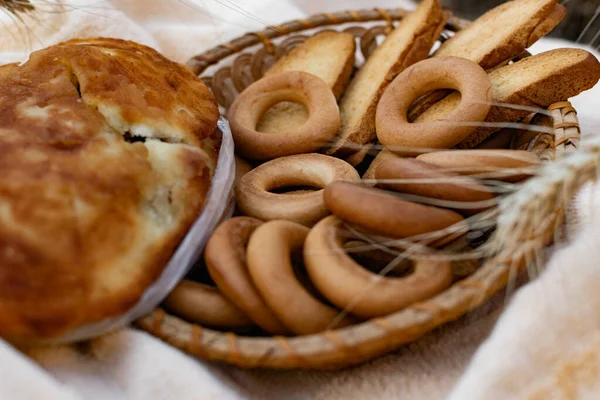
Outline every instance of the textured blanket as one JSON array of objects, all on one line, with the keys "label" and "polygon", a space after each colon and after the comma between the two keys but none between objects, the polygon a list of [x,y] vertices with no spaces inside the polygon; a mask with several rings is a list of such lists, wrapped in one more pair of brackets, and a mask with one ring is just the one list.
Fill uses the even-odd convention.
[{"label": "textured blanket", "polygon": [[[0,399],[136,399],[153,400],[176,399],[442,399],[593,399],[600,390],[600,206],[600,193],[591,184],[577,198],[576,219],[581,222],[576,240],[555,253],[543,274],[533,282],[524,284],[510,299],[502,292],[482,307],[399,351],[359,367],[338,372],[288,372],[245,370],[198,361],[146,334],[133,329],[125,329],[81,345],[16,349],[0,340]],[[42,12],[18,22],[14,16],[0,14],[0,63],[24,60],[30,51],[74,37],[111,36],[134,40],[156,48],[172,59],[183,62],[195,54],[247,31],[314,13],[354,8],[391,7],[413,7],[408,1],[339,1],[163,0],[70,0],[65,8],[58,8],[53,0],[33,0]],[[600,89],[596,89],[573,99],[585,135],[600,134]],[[534,47],[533,52],[575,44],[552,40],[543,40]]]}]

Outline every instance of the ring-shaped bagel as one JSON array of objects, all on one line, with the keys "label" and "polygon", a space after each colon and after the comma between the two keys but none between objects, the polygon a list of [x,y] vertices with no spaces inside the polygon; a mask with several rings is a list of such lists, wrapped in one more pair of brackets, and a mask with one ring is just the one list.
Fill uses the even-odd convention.
[{"label": "ring-shaped bagel", "polygon": [[[376,130],[379,141],[391,151],[402,153],[410,152],[409,148],[452,148],[472,133],[477,128],[471,123],[484,121],[490,109],[492,100],[492,85],[486,72],[477,64],[466,59],[455,57],[437,57],[421,61],[406,69],[393,80],[384,93],[377,107],[376,114]],[[439,120],[409,123],[407,117],[409,108],[417,98],[438,89],[454,89],[461,93],[461,103],[452,111]]]},{"label": "ring-shaped bagel", "polygon": [[437,261],[422,259],[414,261],[414,272],[406,277],[385,277],[372,273],[355,262],[343,249],[344,238],[339,234],[344,230],[343,221],[334,216],[329,216],[318,223],[310,232],[305,242],[304,251],[304,260],[307,271],[314,285],[331,303],[360,317],[369,318],[388,315],[412,304],[430,298],[446,289],[452,282],[452,267],[450,261]]},{"label": "ring-shaped bagel", "polygon": [[236,155],[235,158],[235,172],[234,185],[236,185],[243,176],[247,173],[253,169],[253,166],[245,160],[240,157]]},{"label": "ring-shaped bagel", "polygon": [[495,195],[489,188],[472,178],[448,171],[438,166],[415,159],[409,158],[396,158],[387,160],[378,165],[375,172],[375,176],[380,186],[399,192],[411,194],[428,198],[454,202],[457,206],[449,207],[467,214],[476,214],[495,205],[477,208],[471,205],[482,202],[491,202]]},{"label": "ring-shaped bagel", "polygon": [[236,200],[239,208],[246,215],[266,221],[278,219],[290,220],[306,225],[311,225],[329,214],[323,200],[323,190],[283,194],[272,193],[271,190],[282,187],[301,186],[308,186],[322,188],[335,181],[359,181],[360,177],[357,171],[349,164],[341,159],[320,154],[313,153],[296,155],[278,158],[265,163],[252,170],[242,177],[236,187]]},{"label": "ring-shaped bagel", "polygon": [[[331,142],[338,132],[340,125],[340,117],[337,102],[329,86],[317,76],[304,72],[294,71],[272,75],[261,79],[251,85],[242,92],[232,105],[228,113],[228,117],[236,147],[236,151],[243,156],[251,159],[266,160],[293,154],[314,152]],[[274,105],[284,101],[288,101],[303,104],[308,110],[309,115],[306,122],[289,131],[273,133],[257,132],[257,126],[262,116]]]},{"label": "ring-shaped bagel", "polygon": [[278,320],[264,301],[256,288],[248,271],[246,260],[246,249],[250,236],[263,222],[254,218],[246,217],[234,217],[220,224],[214,232],[206,245],[204,257],[208,272],[219,290],[234,304],[259,326],[267,332],[280,335],[288,334],[289,330]]},{"label": "ring-shaped bagel", "polygon": [[346,253],[358,263],[374,273],[378,273],[388,266],[394,260],[395,266],[386,274],[389,276],[396,276],[404,274],[413,264],[407,259],[400,261],[396,260],[396,256],[397,248],[388,252],[373,246],[370,242],[354,239],[343,243],[343,247]]},{"label": "ring-shaped bagel", "polygon": [[[535,174],[535,170],[542,162],[535,153],[522,150],[496,149],[491,150],[483,149],[473,149],[469,150],[455,150],[439,151],[423,154],[417,157],[417,160],[429,163],[445,169],[453,170],[463,175],[488,174],[496,175],[493,179],[510,182],[517,182],[529,178]],[[511,170],[526,170],[528,169],[532,171],[511,172]]]},{"label": "ring-shaped bagel", "polygon": [[[308,227],[289,221],[280,220],[267,222],[258,228],[251,237],[247,250],[247,259],[249,270],[255,284],[261,293],[266,302],[277,316],[290,330],[299,335],[317,333],[334,327],[332,324],[339,315],[339,311],[323,303],[312,295],[296,278],[291,261],[291,254],[295,252],[302,253],[304,242],[309,232]],[[334,326],[341,327],[349,325],[356,321],[350,317],[346,316]]]},{"label": "ring-shaped bagel", "polygon": [[[404,200],[394,193],[379,189],[346,182],[334,182],[325,189],[324,197],[325,203],[330,211],[341,219],[368,232],[387,237],[401,239],[441,230],[464,220],[462,216],[452,211]],[[443,237],[435,241],[436,246],[444,243]],[[448,238],[455,238],[449,234]]]},{"label": "ring-shaped bagel", "polygon": [[238,308],[226,298],[214,287],[189,280],[182,280],[164,300],[163,305],[167,310],[191,322],[207,326],[224,329],[233,329],[248,328],[254,326],[253,322]]}]

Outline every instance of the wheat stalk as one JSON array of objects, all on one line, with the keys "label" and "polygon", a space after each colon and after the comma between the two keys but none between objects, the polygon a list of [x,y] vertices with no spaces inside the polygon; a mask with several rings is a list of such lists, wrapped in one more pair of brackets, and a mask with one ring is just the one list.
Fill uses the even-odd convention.
[{"label": "wheat stalk", "polygon": [[30,0],[0,0],[0,8],[3,8],[13,14],[16,15],[20,13],[26,13],[34,10],[36,8],[31,4]]}]

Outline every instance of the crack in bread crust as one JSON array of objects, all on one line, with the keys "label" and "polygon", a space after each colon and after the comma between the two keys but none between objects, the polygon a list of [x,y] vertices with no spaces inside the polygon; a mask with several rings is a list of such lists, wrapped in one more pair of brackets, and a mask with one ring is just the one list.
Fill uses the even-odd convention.
[{"label": "crack in bread crust", "polygon": [[216,164],[220,134],[216,126],[219,114],[216,102],[204,84],[182,66],[169,61],[153,50],[135,43],[111,39],[87,39],[67,42],[33,53],[24,65],[0,68],[0,178],[0,336],[14,342],[29,342],[57,337],[72,328],[119,315],[137,303],[148,286],[157,279],[183,237],[202,209]]}]

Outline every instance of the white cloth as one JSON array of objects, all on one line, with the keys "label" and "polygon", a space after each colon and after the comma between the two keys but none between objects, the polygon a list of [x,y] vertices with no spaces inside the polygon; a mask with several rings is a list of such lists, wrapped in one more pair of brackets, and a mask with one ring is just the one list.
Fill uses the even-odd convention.
[{"label": "white cloth", "polygon": [[[597,204],[590,196],[582,196],[578,210],[585,226],[577,241],[556,255],[540,278],[522,288],[505,311],[503,293],[464,318],[443,327],[399,351],[357,368],[336,372],[314,372],[245,370],[196,360],[142,332],[128,328],[79,346],[55,346],[19,351],[0,340],[0,399],[31,399],[136,399],[155,400],[178,399],[375,399],[388,398],[411,399],[438,399],[450,395],[451,399],[510,398],[563,398],[597,391],[600,380],[599,356],[600,298],[600,274],[595,265],[600,258],[599,234],[600,216]],[[111,36],[135,40],[156,48],[172,59],[183,62],[193,55],[245,32],[317,12],[390,6],[388,0],[359,0],[333,1],[287,0],[69,0],[70,7],[61,10],[50,0],[32,0],[40,9],[50,11],[24,20],[27,28],[0,13],[0,63],[25,60],[30,51],[74,37]],[[574,99],[584,132],[591,133],[600,128],[600,96],[597,88]],[[573,44],[545,39],[534,47],[534,52]],[[413,8],[406,0],[394,2],[394,6]]]},{"label": "white cloth", "polygon": [[600,259],[598,226],[588,226],[580,234],[571,246],[558,252],[543,275],[518,292],[509,308],[504,312],[490,337],[477,352],[461,381],[452,393],[450,400],[477,399],[501,400],[517,398],[524,399],[597,399],[600,391],[600,325],[598,285],[600,281]]}]

